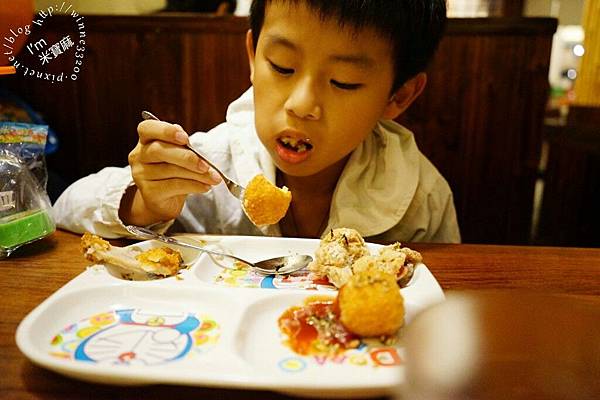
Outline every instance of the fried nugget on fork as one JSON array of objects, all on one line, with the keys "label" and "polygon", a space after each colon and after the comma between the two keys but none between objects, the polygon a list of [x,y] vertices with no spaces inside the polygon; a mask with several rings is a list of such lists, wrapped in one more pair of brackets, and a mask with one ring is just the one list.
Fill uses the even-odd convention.
[{"label": "fried nugget on fork", "polygon": [[275,186],[262,175],[257,175],[249,182],[244,193],[243,206],[245,213],[254,224],[258,226],[275,224],[284,217],[290,205],[292,196],[291,193],[285,186],[281,189]]}]

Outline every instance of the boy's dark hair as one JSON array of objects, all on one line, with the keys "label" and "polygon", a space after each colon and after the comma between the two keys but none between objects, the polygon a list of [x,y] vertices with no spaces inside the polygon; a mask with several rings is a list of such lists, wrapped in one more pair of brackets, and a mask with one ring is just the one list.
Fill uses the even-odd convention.
[{"label": "boy's dark hair", "polygon": [[408,80],[426,68],[437,47],[445,28],[446,22],[446,0],[253,0],[250,11],[250,23],[255,49],[264,20],[266,4],[273,2],[278,2],[294,4],[303,3],[320,15],[323,20],[336,18],[341,27],[348,26],[357,31],[362,28],[367,27],[375,29],[381,36],[390,40],[392,44],[395,75],[392,91],[396,90]]}]

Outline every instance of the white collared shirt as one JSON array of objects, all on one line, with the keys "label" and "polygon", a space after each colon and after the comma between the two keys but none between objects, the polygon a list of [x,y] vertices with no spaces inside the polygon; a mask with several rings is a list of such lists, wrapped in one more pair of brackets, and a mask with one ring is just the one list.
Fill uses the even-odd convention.
[{"label": "white collared shirt", "polygon": [[[412,133],[394,121],[380,121],[369,136],[352,153],[338,182],[332,200],[326,232],[333,228],[344,227],[357,229],[363,237],[371,237],[386,241],[402,241],[461,242],[451,190],[445,179],[418,149]],[[226,174],[244,186],[257,174],[264,174],[271,182],[275,182],[275,165],[255,132],[254,123],[253,91],[250,89],[228,107],[226,122],[206,133],[198,132],[190,137],[191,144],[204,154]],[[79,233],[87,231],[109,238],[129,236],[118,216],[118,210],[123,193],[133,183],[130,167],[120,168],[111,167],[78,180],[65,190],[53,207],[57,226]],[[224,184],[218,184],[209,193],[189,195],[175,226],[176,231],[224,234],[282,236],[278,225],[258,228],[251,223],[244,213],[239,200],[229,194]],[[165,231],[173,221],[154,228]]]}]

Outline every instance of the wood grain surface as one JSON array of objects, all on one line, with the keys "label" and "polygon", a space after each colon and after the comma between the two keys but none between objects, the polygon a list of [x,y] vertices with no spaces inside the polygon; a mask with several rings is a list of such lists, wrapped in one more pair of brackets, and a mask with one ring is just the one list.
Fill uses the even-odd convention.
[{"label": "wood grain surface", "polygon": [[[86,383],[67,378],[33,365],[17,348],[15,342],[15,331],[20,321],[34,308],[46,298],[84,270],[88,264],[81,254],[79,248],[80,235],[59,231],[49,237],[18,250],[13,256],[0,262],[0,292],[2,296],[0,303],[0,351],[3,357],[2,372],[0,376],[0,399],[136,399],[183,398],[222,399],[286,399],[290,397],[269,392],[229,390],[213,388],[197,388],[170,386],[153,386],[128,388]],[[412,247],[422,252],[426,264],[445,291],[513,290],[516,296],[520,290],[542,292],[572,297],[600,305],[600,249],[474,245],[414,244]],[[118,244],[128,244],[121,240]]]}]

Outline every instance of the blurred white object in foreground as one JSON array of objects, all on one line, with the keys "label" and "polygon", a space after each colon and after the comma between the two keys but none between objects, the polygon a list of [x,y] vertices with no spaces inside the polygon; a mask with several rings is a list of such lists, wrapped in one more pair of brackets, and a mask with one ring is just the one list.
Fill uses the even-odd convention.
[{"label": "blurred white object in foreground", "polygon": [[406,328],[406,383],[399,391],[397,399],[455,400],[460,399],[600,399],[600,299],[584,300],[572,297],[535,294],[518,291],[470,292],[449,294],[447,301],[424,311]]}]

